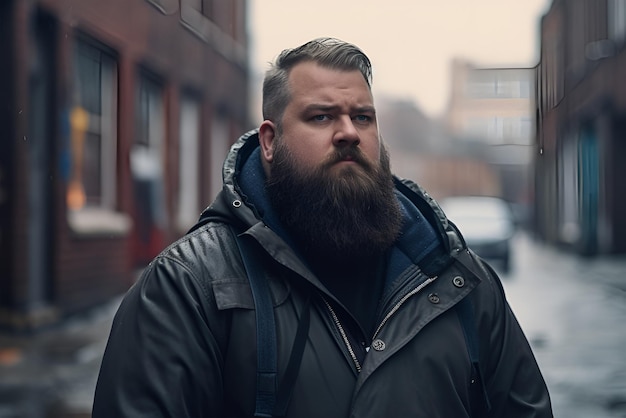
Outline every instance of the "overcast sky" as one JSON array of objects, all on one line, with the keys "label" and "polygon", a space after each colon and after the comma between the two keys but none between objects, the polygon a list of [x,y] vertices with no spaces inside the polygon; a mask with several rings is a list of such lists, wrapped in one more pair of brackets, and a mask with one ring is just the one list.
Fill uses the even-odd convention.
[{"label": "overcast sky", "polygon": [[315,37],[332,36],[357,44],[372,59],[374,75],[374,92],[376,96],[389,95],[412,100],[429,116],[438,116],[444,109],[448,99],[449,71],[451,58],[458,57],[469,60],[479,66],[511,66],[532,67],[538,63],[539,20],[549,7],[552,0],[317,0],[308,2],[293,0],[251,0],[249,24],[253,65],[260,74],[282,49],[297,46]]}]

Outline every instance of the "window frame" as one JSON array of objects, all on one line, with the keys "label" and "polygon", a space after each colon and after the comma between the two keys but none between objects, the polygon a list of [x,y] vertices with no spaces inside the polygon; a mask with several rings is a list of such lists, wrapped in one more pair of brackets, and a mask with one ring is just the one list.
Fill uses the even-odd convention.
[{"label": "window frame", "polygon": [[[130,231],[132,224],[129,216],[117,211],[117,139],[118,85],[118,59],[111,49],[85,34],[78,32],[75,37],[71,56],[74,75],[71,92],[74,101],[68,110],[68,120],[70,128],[70,143],[72,129],[70,113],[77,108],[87,111],[88,121],[83,142],[88,140],[89,136],[97,135],[99,139],[98,158],[100,165],[97,182],[99,192],[96,199],[88,196],[88,191],[84,191],[85,197],[84,204],[77,208],[67,207],[67,221],[71,230],[79,236],[88,237],[102,235],[110,236],[125,235]],[[81,53],[92,53],[99,57],[99,113],[95,113],[92,109],[86,110],[81,95],[80,77]],[[84,171],[82,171],[80,181],[84,187]],[[82,163],[86,162],[84,154],[73,158],[83,158]],[[70,193],[69,186],[66,195]]]},{"label": "window frame", "polygon": [[200,157],[201,153],[200,146],[201,137],[202,103],[200,99],[191,94],[183,93],[180,100],[179,139],[179,151],[178,186],[176,225],[179,230],[186,231],[197,221],[199,214],[200,198]]}]

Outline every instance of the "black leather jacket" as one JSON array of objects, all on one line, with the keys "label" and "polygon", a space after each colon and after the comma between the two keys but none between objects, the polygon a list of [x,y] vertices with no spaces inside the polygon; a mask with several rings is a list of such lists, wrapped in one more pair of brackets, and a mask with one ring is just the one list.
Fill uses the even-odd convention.
[{"label": "black leather jacket", "polygon": [[312,292],[309,335],[287,412],[288,417],[469,417],[472,371],[463,333],[454,307],[462,298],[471,298],[480,346],[480,361],[493,417],[553,417],[547,388],[526,339],[506,301],[500,281],[494,272],[465,247],[462,237],[446,219],[438,205],[413,182],[396,179],[397,190],[417,208],[439,234],[447,260],[436,274],[426,275],[421,267],[408,260],[383,298],[378,329],[372,339],[385,343],[368,351],[365,361],[357,366],[337,319],[323,300],[331,301],[336,310],[342,307],[286,243],[245,204],[235,181],[242,163],[259,143],[255,132],[249,132],[234,144],[224,165],[224,188],[204,214],[202,225],[163,251],[146,269],[138,282],[129,290],[116,315],[100,371],[92,417],[200,417],[253,416],[255,404],[256,352],[254,302],[232,229],[251,235],[262,247],[263,272],[270,284],[276,320],[279,375],[284,372],[306,297]]}]

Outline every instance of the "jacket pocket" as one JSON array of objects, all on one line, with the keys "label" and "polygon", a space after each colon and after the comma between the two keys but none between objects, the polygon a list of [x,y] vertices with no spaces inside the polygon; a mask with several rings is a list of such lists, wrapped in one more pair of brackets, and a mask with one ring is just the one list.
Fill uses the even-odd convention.
[{"label": "jacket pocket", "polygon": [[229,279],[217,281],[212,283],[212,287],[217,307],[219,310],[223,310],[236,308],[249,309],[254,309],[254,303],[249,283],[245,278],[243,279]]},{"label": "jacket pocket", "polygon": [[[212,283],[212,287],[217,307],[219,310],[223,310],[236,308],[247,309],[254,309],[254,302],[251,289],[250,284],[247,278],[233,278],[231,279],[225,279],[217,280]],[[270,289],[272,296],[272,300],[275,307],[280,305],[285,302],[289,294],[289,286],[281,280],[274,280],[270,282]]]}]

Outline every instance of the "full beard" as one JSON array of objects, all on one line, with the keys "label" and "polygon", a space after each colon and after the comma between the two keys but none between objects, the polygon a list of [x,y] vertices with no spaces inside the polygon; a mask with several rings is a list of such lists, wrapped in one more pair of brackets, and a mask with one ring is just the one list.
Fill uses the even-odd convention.
[{"label": "full beard", "polygon": [[[304,169],[298,165],[280,137],[275,150],[271,173],[265,187],[268,197],[279,219],[287,229],[308,261],[332,263],[359,262],[380,254],[389,248],[398,237],[403,223],[399,204],[394,194],[394,187],[387,150],[383,147],[381,151],[380,164],[372,164],[357,147],[338,149],[336,153],[314,170]],[[334,166],[345,158],[346,154],[351,156],[356,164],[332,170]]]}]

